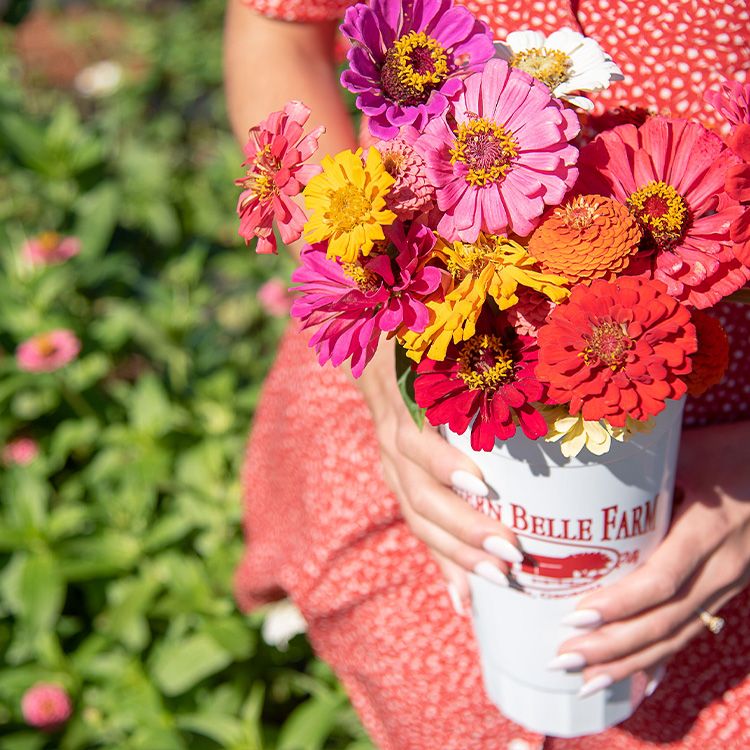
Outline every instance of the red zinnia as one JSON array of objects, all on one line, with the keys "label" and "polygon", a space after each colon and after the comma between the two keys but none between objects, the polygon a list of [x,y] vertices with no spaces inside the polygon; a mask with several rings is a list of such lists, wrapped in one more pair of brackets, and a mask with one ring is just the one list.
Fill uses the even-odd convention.
[{"label": "red zinnia", "polygon": [[700,395],[708,389],[722,380],[729,363],[729,353],[730,347],[728,338],[718,319],[699,310],[694,310],[691,319],[696,329],[698,346],[697,351],[691,356],[692,370],[684,379],[687,385],[687,391],[691,396]]},{"label": "red zinnia", "polygon": [[665,399],[678,399],[687,391],[682,377],[691,371],[690,354],[697,350],[696,332],[687,309],[666,293],[666,287],[662,282],[623,277],[612,282],[597,280],[589,286],[577,284],[566,303],[558,305],[549,315],[547,324],[540,329],[538,339],[540,350],[536,376],[549,385],[549,396],[559,403],[570,403],[570,414],[577,414],[582,410],[584,420],[595,421],[605,417],[613,426],[625,426],[626,416],[643,421],[663,410]]},{"label": "red zinnia", "polygon": [[493,326],[485,316],[479,319],[475,335],[466,341],[449,345],[445,359],[441,362],[424,357],[418,367],[415,382],[415,397],[419,406],[426,409],[426,416],[432,425],[446,424],[456,433],[463,434],[473,420],[470,444],[474,450],[492,451],[496,438],[503,440],[515,435],[517,423],[528,438],[535,439],[547,433],[547,423],[532,403],[544,400],[544,388],[534,375],[538,351],[532,338],[517,336],[504,320],[498,320]]}]

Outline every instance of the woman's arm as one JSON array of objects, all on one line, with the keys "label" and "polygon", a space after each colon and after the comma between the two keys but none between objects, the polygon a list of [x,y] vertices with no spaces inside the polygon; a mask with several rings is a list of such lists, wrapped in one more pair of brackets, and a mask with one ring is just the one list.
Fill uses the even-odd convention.
[{"label": "woman's arm", "polygon": [[[505,526],[472,509],[449,489],[451,483],[468,487],[482,475],[473,462],[442,439],[434,429],[427,427],[421,432],[412,421],[398,391],[395,377],[394,342],[385,340],[357,383],[372,413],[382,459],[384,478],[399,500],[404,518],[416,536],[431,549],[448,581],[453,584],[454,602],[469,596],[465,570],[478,570],[483,574],[500,582],[509,566],[500,558],[513,559],[519,556],[514,535]],[[292,99],[303,101],[311,110],[309,128],[324,124],[327,132],[321,137],[318,158],[357,146],[351,120],[342,97],[334,55],[335,23],[298,23],[266,18],[248,9],[238,0],[229,0],[225,25],[225,84],[228,112],[234,132],[240,144],[246,140],[247,130]]]}]

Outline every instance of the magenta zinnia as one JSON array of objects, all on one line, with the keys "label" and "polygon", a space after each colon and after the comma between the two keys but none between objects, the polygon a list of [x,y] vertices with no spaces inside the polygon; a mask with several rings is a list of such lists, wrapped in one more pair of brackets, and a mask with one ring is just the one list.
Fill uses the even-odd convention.
[{"label": "magenta zinnia", "polygon": [[438,207],[444,213],[437,228],[443,237],[474,242],[481,232],[504,235],[510,231],[521,236],[529,234],[547,205],[558,204],[577,177],[576,162],[578,150],[567,142],[578,133],[580,128],[576,115],[551,96],[548,87],[520,70],[509,67],[503,60],[491,60],[483,71],[468,77],[449,121],[445,116],[432,119],[415,145],[427,162],[427,174],[436,189]]},{"label": "magenta zinnia", "polygon": [[627,206],[637,221],[643,234],[639,255],[625,273],[659,280],[666,283],[669,294],[698,308],[709,307],[739,288],[750,278],[750,269],[735,256],[729,227],[743,214],[743,208],[724,190],[728,171],[741,160],[716,136],[698,123],[655,116],[638,129],[631,125],[624,125],[602,134],[582,150],[579,162],[580,178],[575,191],[601,194],[615,199]]},{"label": "magenta zinnia", "polygon": [[691,371],[690,355],[697,350],[696,334],[688,309],[666,293],[666,286],[660,282],[624,277],[611,282],[596,279],[589,287],[581,283],[574,288],[568,301],[554,308],[538,334],[539,358],[536,374],[539,379],[548,384],[549,396],[558,403],[570,403],[570,414],[582,413],[583,419],[593,421],[605,418],[614,426],[624,426],[627,416],[643,421],[663,410],[666,399],[678,399],[687,391],[682,377]]},{"label": "magenta zinnia", "polygon": [[437,290],[443,273],[437,268],[424,264],[435,243],[435,235],[426,227],[417,223],[412,224],[407,235],[401,222],[386,228],[386,239],[375,247],[368,256],[360,255],[353,263],[327,258],[325,242],[304,248],[301,258],[303,265],[293,273],[292,281],[299,285],[293,290],[301,294],[292,305],[292,316],[301,319],[304,328],[318,327],[311,337],[310,346],[315,346],[321,364],[330,360],[335,367],[350,359],[352,374],[358,378],[375,352],[381,332],[398,330],[423,330],[428,321],[428,312],[421,298]]},{"label": "magenta zinnia", "polygon": [[294,199],[309,179],[320,172],[320,166],[304,164],[318,148],[318,139],[325,129],[322,125],[303,137],[303,129],[311,110],[299,101],[291,101],[286,104],[283,110],[272,113],[267,119],[249,130],[249,138],[244,148],[247,159],[242,166],[247,168],[245,177],[235,180],[236,185],[245,188],[239,198],[237,209],[240,219],[239,233],[248,245],[253,237],[258,237],[256,249],[258,253],[275,253],[277,244],[273,229],[275,219],[283,243],[288,244],[300,238],[306,219],[304,212]]},{"label": "magenta zinnia", "polygon": [[466,341],[449,345],[445,359],[441,362],[424,357],[418,366],[415,384],[415,394],[418,405],[426,410],[426,416],[432,425],[446,424],[455,432],[462,435],[472,422],[471,445],[474,450],[491,451],[497,438],[503,440],[515,435],[517,423],[528,438],[535,439],[546,433],[547,425],[534,403],[544,401],[544,388],[534,375],[538,352],[532,338],[517,335],[501,317],[491,324],[485,315],[478,323],[475,335]]},{"label": "magenta zinnia", "polygon": [[411,124],[421,131],[431,117],[444,113],[460,88],[460,77],[479,69],[495,54],[488,25],[476,19],[465,7],[453,6],[452,0],[418,0],[408,3],[397,0],[373,0],[369,6],[360,2],[347,9],[341,31],[353,44],[348,52],[349,68],[342,73],[341,84],[357,96],[357,106],[369,119],[369,126],[373,136],[386,139],[394,137],[401,126]]}]

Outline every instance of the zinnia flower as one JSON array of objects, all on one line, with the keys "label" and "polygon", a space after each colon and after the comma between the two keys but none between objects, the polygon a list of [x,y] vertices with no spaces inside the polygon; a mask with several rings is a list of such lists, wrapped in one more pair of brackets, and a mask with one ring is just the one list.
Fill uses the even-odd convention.
[{"label": "zinnia flower", "polygon": [[663,410],[665,399],[678,399],[687,391],[682,377],[691,371],[690,356],[697,348],[695,328],[690,322],[690,312],[666,293],[666,286],[662,282],[623,277],[612,282],[596,280],[589,286],[581,284],[574,287],[567,302],[558,306],[550,313],[547,324],[539,330],[537,342],[540,348],[536,377],[548,384],[549,395],[556,403],[569,403],[571,415],[581,413],[584,420],[593,421],[605,418],[614,426],[623,426],[628,415],[635,419],[645,420]]},{"label": "zinnia flower", "polygon": [[693,310],[691,320],[696,329],[697,337],[697,351],[691,355],[692,371],[684,377],[687,387],[688,394],[695,396],[700,395],[708,389],[721,381],[729,364],[729,353],[730,347],[728,338],[718,319],[699,310]]},{"label": "zinnia flower", "polygon": [[641,232],[634,218],[625,206],[611,199],[600,196],[586,195],[566,200],[562,205],[550,209],[532,235],[528,244],[528,251],[540,264],[545,271],[564,275],[574,283],[595,278],[611,279],[622,273],[640,246]]},{"label": "zinnia flower", "polygon": [[249,129],[249,138],[244,148],[247,159],[242,166],[247,168],[245,177],[235,180],[235,184],[245,189],[239,197],[237,211],[241,220],[239,234],[245,238],[246,245],[254,237],[258,237],[256,249],[257,253],[275,253],[277,246],[272,224],[276,221],[283,243],[288,244],[300,238],[306,219],[304,212],[294,199],[308,180],[321,171],[317,165],[304,164],[318,148],[318,139],[325,130],[321,125],[303,138],[303,129],[311,110],[299,101],[289,101],[282,111],[275,112],[257,126]]},{"label": "zinnia flower", "polygon": [[26,466],[32,463],[39,456],[39,447],[36,441],[27,437],[21,437],[10,441],[2,448],[2,461],[7,466],[13,465]]},{"label": "zinnia flower", "polygon": [[665,283],[670,294],[698,308],[711,306],[743,285],[750,277],[750,269],[735,257],[729,227],[744,211],[727,193],[725,187],[728,169],[740,159],[715,135],[697,123],[654,116],[638,129],[630,125],[624,125],[598,136],[582,150],[579,165],[581,175],[575,191],[582,193],[598,193],[615,199],[626,205],[639,223],[643,235],[640,258],[630,265],[626,273],[657,279]]},{"label": "zinnia flower", "polygon": [[81,241],[78,237],[70,236],[64,236],[56,232],[43,232],[43,233],[26,241],[22,247],[21,254],[33,266],[46,266],[61,265],[81,251]]},{"label": "zinnia flower", "polygon": [[518,292],[518,302],[506,310],[509,322],[519,334],[536,338],[539,328],[544,324],[549,313],[556,305],[553,301],[539,292],[534,290],[525,289]]},{"label": "zinnia flower", "polygon": [[522,30],[511,32],[505,42],[496,42],[497,55],[513,66],[525,71],[549,87],[553,95],[585,110],[592,110],[593,103],[578,92],[597,92],[609,88],[610,82],[623,80],[624,76],[618,67],[594,39],[585,37],[580,33],[566,27],[555,31],[547,38],[540,31]]},{"label": "zinnia flower", "polygon": [[519,301],[518,289],[530,289],[538,291],[557,303],[567,297],[569,291],[563,286],[568,281],[562,276],[540,273],[533,258],[516,242],[504,237],[480,235],[475,244],[457,241],[449,245],[440,239],[433,254],[442,260],[452,278],[452,283],[439,298],[426,302],[431,318],[424,332],[407,332],[400,338],[407,349],[407,355],[417,362],[426,351],[432,359],[443,360],[449,342],[457,343],[474,336],[475,326],[489,294],[493,298],[500,310],[506,310]]},{"label": "zinnia flower", "polygon": [[341,84],[357,96],[357,106],[369,119],[370,131],[378,138],[388,139],[395,136],[402,125],[412,124],[421,132],[429,119],[445,112],[460,88],[460,77],[480,69],[494,54],[491,32],[486,24],[478,20],[465,8],[453,5],[452,0],[416,0],[407,4],[397,0],[373,0],[369,7],[361,2],[347,9],[341,31],[353,44],[348,52],[349,66],[341,75]]},{"label": "zinnia flower", "polygon": [[507,234],[509,230],[521,236],[529,234],[547,204],[558,204],[576,178],[577,149],[567,142],[581,129],[576,115],[550,96],[546,86],[501,60],[490,60],[483,71],[468,77],[449,121],[445,116],[432,118],[415,146],[427,162],[427,175],[436,188],[438,208],[444,213],[436,229],[445,238],[475,242],[480,231],[492,234]]},{"label": "zinnia flower", "polygon": [[735,81],[723,81],[720,85],[721,91],[709,90],[704,93],[704,98],[732,127],[733,132],[737,125],[750,123],[750,83],[742,84]]},{"label": "zinnia flower", "polygon": [[283,318],[289,313],[292,303],[293,297],[288,291],[286,283],[280,278],[272,278],[267,281],[258,289],[257,296],[258,301],[262,309],[268,314],[274,317]]},{"label": "zinnia flower", "polygon": [[421,156],[414,148],[414,144],[419,137],[418,131],[411,126],[403,126],[395,138],[384,141],[376,141],[375,148],[380,152],[386,171],[396,180],[386,195],[386,207],[395,213],[399,219],[408,220],[420,213],[427,213],[433,206],[434,188],[427,179],[425,162]]},{"label": "zinnia flower", "polygon": [[471,445],[474,450],[492,451],[496,438],[503,440],[515,435],[517,423],[528,438],[535,439],[545,434],[548,425],[533,403],[544,400],[544,388],[533,374],[537,359],[537,350],[531,338],[517,336],[501,317],[492,325],[487,317],[481,317],[473,338],[449,346],[444,361],[425,358],[419,364],[415,381],[415,396],[418,405],[426,410],[426,417],[432,425],[446,424],[456,433],[463,434],[472,422]]},{"label": "zinnia flower", "polygon": [[56,371],[69,363],[76,358],[81,349],[81,342],[72,331],[65,329],[57,329],[38,334],[24,341],[17,347],[15,355],[18,367],[23,371],[37,373],[46,373]]},{"label": "zinnia flower", "polygon": [[391,224],[397,218],[393,212],[385,208],[385,197],[394,180],[387,172],[377,149],[369,148],[365,164],[361,160],[362,148],[355,153],[343,151],[334,158],[329,155],[322,160],[323,172],[312,178],[304,191],[306,207],[314,212],[305,227],[306,236],[311,244],[328,240],[328,258],[339,258],[344,262],[354,262],[359,254],[368,255],[375,242],[384,239],[383,226]]},{"label": "zinnia flower", "polygon": [[51,732],[60,728],[72,715],[73,706],[70,697],[65,689],[60,684],[40,682],[35,684],[24,693],[21,702],[21,708],[24,720],[29,725],[45,731]]},{"label": "zinnia flower", "polygon": [[[338,262],[327,258],[323,242],[304,249],[301,257],[303,265],[293,273],[292,279],[300,296],[293,302],[292,315],[302,321],[304,328],[319,326],[310,340],[310,346],[316,347],[321,365],[329,360],[335,367],[350,358],[353,377],[359,377],[376,350],[381,331],[422,330],[428,321],[427,311],[421,298],[433,292],[439,286],[442,274],[438,268],[424,265],[435,240],[434,234],[426,227],[417,223],[412,224],[407,235],[399,222],[387,229],[387,240],[368,256],[360,256],[355,263]],[[392,257],[386,250],[389,243],[393,245]]]}]

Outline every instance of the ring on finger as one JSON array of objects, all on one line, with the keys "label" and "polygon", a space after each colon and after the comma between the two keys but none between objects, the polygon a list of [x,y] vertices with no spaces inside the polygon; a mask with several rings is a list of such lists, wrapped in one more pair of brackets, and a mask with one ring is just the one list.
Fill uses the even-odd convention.
[{"label": "ring on finger", "polygon": [[696,612],[702,622],[713,634],[718,635],[724,626],[725,622],[723,618],[715,615],[713,615],[703,608],[698,608]]}]

